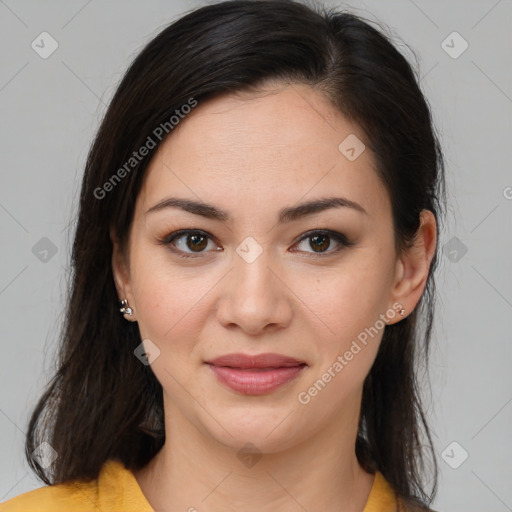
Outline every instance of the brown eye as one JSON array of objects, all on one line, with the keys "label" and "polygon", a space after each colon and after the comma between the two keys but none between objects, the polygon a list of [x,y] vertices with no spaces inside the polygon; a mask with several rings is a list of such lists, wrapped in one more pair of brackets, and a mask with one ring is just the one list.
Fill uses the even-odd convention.
[{"label": "brown eye", "polygon": [[187,244],[186,242],[187,247],[194,251],[200,251],[204,249],[207,245],[207,237],[204,236],[199,234],[188,234],[190,235],[186,235]]},{"label": "brown eye", "polygon": [[[189,230],[177,230],[158,242],[162,245],[168,246],[172,251],[180,257],[187,258],[194,258],[212,251],[223,250],[219,247],[207,251],[208,242],[213,240],[213,237],[207,233],[200,230]],[[315,230],[304,234],[298,244],[306,244],[307,240],[310,251],[305,248],[298,251],[308,253],[314,257],[319,257],[328,256],[338,252],[347,247],[354,245],[354,243],[349,241],[347,237],[341,233],[328,230]],[[330,249],[334,241],[335,249]]]},{"label": "brown eye", "polygon": [[314,249],[313,250],[322,252],[328,248],[330,244],[330,239],[328,235],[317,235],[309,238],[310,242],[310,246]]},{"label": "brown eye", "polygon": [[[306,241],[310,241],[307,245],[313,251],[309,251],[304,248],[301,252],[311,253],[314,256],[327,256],[338,252],[344,248],[354,245],[353,243],[349,241],[347,237],[341,233],[327,230],[317,230],[306,233],[299,241],[299,245],[302,244],[306,245]],[[331,250],[327,250],[331,247],[333,241],[338,246]]]},{"label": "brown eye", "polygon": [[198,256],[209,251],[205,250],[211,240],[211,236],[204,232],[196,230],[180,230],[170,234],[170,235],[159,241],[160,244],[167,246],[180,257],[189,258],[195,258],[194,253]]}]

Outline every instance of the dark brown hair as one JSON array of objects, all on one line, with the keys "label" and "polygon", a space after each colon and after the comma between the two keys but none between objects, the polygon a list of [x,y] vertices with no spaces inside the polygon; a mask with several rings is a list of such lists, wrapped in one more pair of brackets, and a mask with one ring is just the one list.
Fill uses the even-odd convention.
[{"label": "dark brown hair", "polygon": [[[156,127],[168,126],[170,118],[193,98],[198,104],[223,93],[257,89],[269,81],[308,85],[324,94],[338,111],[360,126],[376,161],[378,175],[387,188],[391,200],[396,243],[400,251],[410,244],[418,230],[421,209],[432,210],[438,223],[444,207],[444,162],[428,104],[420,89],[418,75],[383,30],[372,27],[372,22],[352,13],[285,0],[234,0],[209,5],[190,12],[165,28],[143,48],[124,75],[107,110],[87,158],[72,253],[71,276],[55,374],[31,415],[25,449],[29,464],[46,485],[97,477],[103,463],[113,457],[132,470],[145,466],[165,442],[162,389],[150,367],[142,364],[132,353],[141,342],[137,323],[127,322],[120,313],[111,265],[112,247],[109,231],[112,226],[122,245],[126,243],[141,182],[152,155],[163,139],[155,136]],[[425,291],[416,310],[398,323],[386,327],[377,357],[365,381],[356,451],[360,464],[370,473],[378,469],[402,498],[412,503],[430,505],[437,489],[438,469],[429,430],[420,398],[418,363],[428,361],[434,309],[434,272],[439,254],[436,248]],[[31,455],[38,445],[46,440],[59,455],[50,468],[42,468]],[[157,143],[151,154],[126,167],[134,152],[146,144],[149,136]],[[432,490],[426,490],[427,470],[431,472]],[[123,178],[112,181],[114,173]]]}]

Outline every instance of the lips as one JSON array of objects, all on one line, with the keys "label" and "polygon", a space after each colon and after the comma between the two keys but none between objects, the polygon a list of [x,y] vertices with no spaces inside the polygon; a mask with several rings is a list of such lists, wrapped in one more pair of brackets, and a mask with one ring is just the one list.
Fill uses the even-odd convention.
[{"label": "lips", "polygon": [[279,354],[266,353],[253,356],[238,353],[222,356],[206,362],[217,378],[219,382],[236,392],[247,395],[261,395],[270,393],[298,377],[307,365],[304,361]]},{"label": "lips", "polygon": [[235,353],[218,357],[206,362],[209,364],[220,366],[243,369],[262,368],[279,368],[306,365],[304,361],[280,354],[269,353],[265,353],[252,356],[241,353]]}]

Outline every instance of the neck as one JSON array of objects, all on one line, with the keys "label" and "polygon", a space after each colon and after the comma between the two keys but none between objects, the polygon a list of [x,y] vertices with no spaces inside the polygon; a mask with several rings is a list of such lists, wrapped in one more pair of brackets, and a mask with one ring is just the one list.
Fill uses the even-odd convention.
[{"label": "neck", "polygon": [[[239,510],[265,512],[279,510],[299,511],[310,510],[361,512],[366,504],[373,482],[373,475],[366,473],[359,464],[355,455],[355,447],[359,410],[356,399],[332,424],[328,431],[312,432],[300,442],[282,449],[268,441],[260,452],[258,448],[242,450],[219,442],[205,431],[201,431],[175,408],[166,406],[166,441],[163,447],[147,466],[134,473],[143,493],[156,512],[168,512],[177,510],[206,512],[222,510],[227,512]],[[260,438],[255,445],[264,446]],[[279,431],[280,440],[284,434]],[[278,438],[277,432],[273,437]]]}]

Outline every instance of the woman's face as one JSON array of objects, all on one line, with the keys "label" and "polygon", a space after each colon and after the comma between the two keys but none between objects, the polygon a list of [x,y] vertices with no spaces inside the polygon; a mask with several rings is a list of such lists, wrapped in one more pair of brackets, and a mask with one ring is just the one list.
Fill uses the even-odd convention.
[{"label": "woman's face", "polygon": [[[115,252],[114,267],[120,298],[129,298],[154,373],[164,389],[166,417],[181,419],[227,446],[240,447],[248,441],[268,452],[296,445],[321,431],[351,424],[356,428],[363,382],[376,356],[385,322],[396,323],[402,306],[409,312],[415,304],[401,293],[399,281],[407,272],[395,249],[390,200],[375,171],[372,154],[360,144],[364,137],[358,126],[347,121],[319,93],[306,86],[293,85],[256,94],[227,95],[198,105],[175,129],[153,157],[136,204],[126,267]],[[246,384],[258,375],[251,370],[227,370],[240,387],[235,389],[222,382],[207,361],[235,352],[252,356],[264,353],[280,354],[306,363],[298,370],[273,370],[276,380],[293,373],[294,378],[276,387]],[[195,213],[161,203],[172,198],[208,205]],[[301,205],[336,198],[337,206],[309,208]],[[171,241],[171,235],[178,230],[192,230]]]}]

